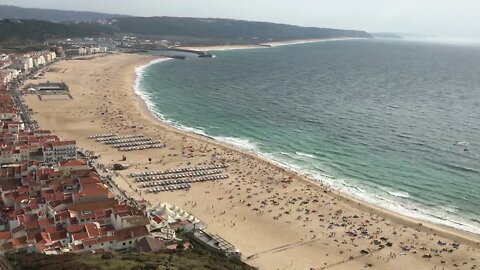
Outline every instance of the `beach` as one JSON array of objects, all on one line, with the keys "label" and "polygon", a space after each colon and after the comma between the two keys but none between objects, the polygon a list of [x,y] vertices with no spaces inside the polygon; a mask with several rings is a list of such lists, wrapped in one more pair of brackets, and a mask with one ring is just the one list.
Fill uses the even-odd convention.
[{"label": "beach", "polygon": [[[367,266],[373,269],[471,269],[480,262],[480,236],[405,217],[359,201],[312,182],[284,168],[279,167],[255,155],[198,135],[181,131],[161,122],[149,111],[147,106],[135,92],[136,74],[135,69],[159,58],[153,56],[129,54],[118,54],[86,60],[69,60],[56,63],[41,80],[55,82],[62,81],[68,84],[73,99],[54,98],[41,100],[35,95],[25,96],[26,101],[42,129],[49,129],[64,138],[75,139],[80,147],[100,155],[99,162],[107,165],[120,162],[123,154],[132,167],[113,176],[116,183],[132,197],[147,200],[152,206],[164,201],[176,204],[206,223],[210,232],[220,235],[240,249],[246,262],[261,269],[358,269]],[[132,172],[211,164],[227,163],[229,179],[221,182],[196,183],[190,190],[153,194],[139,188],[127,175]],[[141,133],[166,144],[166,148],[127,152],[120,152],[106,145],[87,139],[90,134],[115,133],[126,135]],[[461,244],[452,246],[453,242]]]},{"label": "beach", "polygon": [[210,51],[214,50],[218,51],[229,50],[250,49],[267,48],[269,48],[269,46],[258,44],[260,45],[228,45],[208,46],[182,46],[177,48],[182,49],[189,50],[204,51]]},{"label": "beach", "polygon": [[281,46],[295,45],[312,43],[334,41],[347,40],[358,39],[356,38],[331,38],[329,39],[304,39],[283,41],[267,42],[257,44],[247,45],[238,45],[234,44],[230,45],[228,44],[224,45],[204,46],[182,46],[178,49],[196,50],[201,51],[216,51],[231,50],[248,49],[252,49],[267,48]]}]

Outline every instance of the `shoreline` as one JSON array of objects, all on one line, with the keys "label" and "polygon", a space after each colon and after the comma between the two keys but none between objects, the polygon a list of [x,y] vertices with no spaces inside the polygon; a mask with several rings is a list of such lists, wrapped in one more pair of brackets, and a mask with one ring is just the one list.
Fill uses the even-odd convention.
[{"label": "shoreline", "polygon": [[[358,203],[365,205],[369,208],[384,212],[394,218],[407,219],[408,224],[416,226],[421,222],[426,228],[430,227],[436,230],[441,230],[444,235],[449,237],[478,238],[469,243],[475,244],[480,242],[480,234],[433,221],[410,215],[409,210],[405,209],[407,213],[398,212],[393,210],[368,201],[365,199],[346,192],[335,187],[323,180],[305,176],[306,172],[295,169],[290,164],[286,164],[280,161],[267,157],[265,153],[257,152],[253,150],[243,149],[239,146],[219,139],[213,136],[196,132],[187,127],[183,127],[176,125],[174,121],[170,121],[156,115],[156,113],[146,95],[142,95],[143,91],[137,90],[143,71],[147,68],[154,64],[164,62],[170,59],[161,59],[159,60],[154,60],[146,64],[135,69],[136,76],[134,89],[135,93],[138,97],[138,102],[144,103],[142,107],[145,114],[149,115],[153,120],[158,121],[162,124],[174,129],[182,134],[192,135],[196,138],[206,140],[231,149],[260,160],[269,165],[284,169],[306,181],[324,188],[330,189],[340,197],[352,200]],[[444,229],[448,231],[443,232]]]},{"label": "shoreline", "polygon": [[[30,95],[26,99],[28,104],[36,112],[34,116],[42,127],[50,129],[63,137],[76,139],[79,146],[101,155],[100,162],[106,165],[114,163],[123,154],[102,144],[90,141],[86,137],[90,134],[113,131],[129,134],[139,132],[152,136],[159,136],[167,145],[166,149],[124,153],[133,168],[121,172],[114,179],[130,196],[148,201],[153,205],[165,201],[176,204],[203,220],[212,232],[220,235],[241,249],[248,263],[265,269],[280,268],[292,263],[289,258],[297,257],[293,270],[325,263],[329,265],[340,263],[348,268],[337,269],[358,269],[368,261],[374,261],[375,269],[384,269],[385,264],[397,263],[418,265],[422,269],[433,263],[409,252],[407,256],[390,257],[388,251],[402,252],[397,246],[401,243],[424,244],[431,249],[436,248],[436,241],[441,237],[467,245],[453,255],[443,254],[443,259],[456,258],[469,259],[478,247],[479,235],[472,235],[452,229],[425,223],[419,227],[419,221],[355,199],[309,180],[258,155],[205,136],[181,130],[157,117],[134,88],[137,84],[137,72],[141,72],[141,67],[162,58],[142,55],[115,55],[88,63],[78,61],[55,64],[69,70],[65,73],[46,73],[51,81],[63,79],[70,84],[75,99],[52,106]],[[335,212],[339,207],[348,218],[352,226],[360,226],[360,220],[351,219],[354,214],[369,220],[371,224],[380,227],[380,231],[395,243],[395,248],[376,251],[382,259],[369,256],[359,258],[359,249],[370,245],[371,240],[358,238],[355,245],[344,244],[344,229],[338,226],[337,235],[332,236],[323,222],[296,220],[285,215],[280,222],[274,217],[283,211],[274,207],[272,213],[260,214],[233,199],[229,200],[222,197],[228,194],[248,201],[248,194],[266,198],[270,192],[263,192],[270,189],[282,193],[298,196],[320,196],[326,200],[324,206],[315,206],[330,222],[338,223]],[[211,161],[209,153],[218,153],[228,161],[231,179],[223,183],[209,183],[194,185],[190,191],[153,194],[140,194],[134,182],[126,177],[128,173],[141,170],[180,166],[186,166],[186,162],[197,164]],[[293,176],[293,182],[287,187],[267,179],[260,180],[269,175],[286,177]],[[195,151],[194,158],[182,158],[182,150],[186,146],[192,146],[196,149],[210,149]],[[294,247],[278,252],[268,253],[271,249],[275,250],[285,245]],[[235,183],[239,184],[238,194],[234,194],[229,186]],[[148,163],[147,157],[152,157],[156,162]],[[92,82],[84,87],[85,78]],[[317,234],[322,237],[309,241]],[[309,230],[315,230],[313,237]],[[225,202],[219,203],[220,196]],[[50,117],[57,112],[56,118]],[[434,259],[439,263],[440,257]]]},{"label": "shoreline", "polygon": [[223,51],[230,50],[253,49],[265,49],[283,46],[297,45],[313,43],[327,42],[340,41],[354,40],[358,40],[369,39],[367,38],[329,38],[327,39],[308,39],[290,40],[284,41],[266,42],[257,44],[243,45],[226,45],[204,46],[186,46],[184,47],[182,46],[178,48],[183,49],[203,51]]}]

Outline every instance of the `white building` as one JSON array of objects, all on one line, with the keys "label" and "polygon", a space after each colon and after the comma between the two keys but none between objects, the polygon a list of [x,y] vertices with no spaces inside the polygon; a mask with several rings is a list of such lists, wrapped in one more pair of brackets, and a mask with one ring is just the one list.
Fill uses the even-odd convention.
[{"label": "white building", "polygon": [[33,63],[34,67],[38,67],[47,65],[46,64],[46,61],[44,56],[42,55],[40,55],[33,58]]},{"label": "white building", "polygon": [[58,162],[62,160],[70,160],[77,159],[77,151],[76,142],[71,140],[65,141],[58,141],[47,143],[43,145],[43,153],[45,162]]},{"label": "white building", "polygon": [[189,231],[193,230],[195,228],[204,227],[200,222],[200,220],[195,217],[177,206],[166,203],[160,203],[158,206],[153,208],[146,211],[148,220],[150,221],[149,227],[150,231],[162,233],[162,228],[167,228],[175,230],[178,229]]},{"label": "white building", "polygon": [[23,58],[22,58],[21,62],[23,65],[23,70],[29,70],[33,68],[34,66],[34,62],[32,57],[28,56],[27,56]]}]

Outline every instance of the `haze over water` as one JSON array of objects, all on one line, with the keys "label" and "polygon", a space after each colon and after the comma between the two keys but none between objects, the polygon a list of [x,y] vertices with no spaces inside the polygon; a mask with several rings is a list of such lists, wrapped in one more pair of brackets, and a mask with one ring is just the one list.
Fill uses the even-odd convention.
[{"label": "haze over water", "polygon": [[171,121],[179,127],[206,134],[249,150],[308,174],[345,192],[401,213],[474,232],[480,232],[480,47],[447,45],[398,41],[364,40],[351,40],[276,47],[271,49],[254,49],[213,52],[218,56],[212,59],[190,57],[187,61],[175,60],[154,64],[142,71],[139,87],[151,108],[161,117]]}]

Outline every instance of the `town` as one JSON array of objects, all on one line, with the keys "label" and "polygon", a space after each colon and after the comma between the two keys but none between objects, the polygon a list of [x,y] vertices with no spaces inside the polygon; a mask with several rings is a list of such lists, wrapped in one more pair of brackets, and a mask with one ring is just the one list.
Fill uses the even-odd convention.
[{"label": "town", "polygon": [[[241,254],[235,247],[220,237],[206,232],[205,224],[195,217],[174,205],[162,203],[153,207],[144,201],[136,201],[117,186],[102,166],[95,161],[96,157],[87,151],[78,148],[75,141],[59,137],[49,130],[42,130],[31,116],[32,112],[23,101],[23,95],[35,93],[41,98],[41,94],[68,94],[68,86],[63,83],[56,83],[33,85],[25,85],[26,81],[41,76],[47,66],[66,57],[71,57],[107,53],[107,47],[83,47],[65,50],[61,47],[53,46],[50,50],[20,54],[2,54],[0,64],[0,122],[1,126],[0,153],[0,185],[1,199],[0,236],[0,251],[5,252],[14,250],[51,255],[69,253],[102,253],[112,250],[131,250],[146,252],[184,248],[191,248],[193,243],[178,234],[188,234],[192,240],[216,253],[232,258],[239,259]],[[138,138],[134,139],[116,138],[123,150],[139,150],[138,144],[130,144],[138,140],[149,142],[148,148],[163,147],[160,142]],[[223,178],[228,176],[212,176],[201,181]],[[194,168],[175,171],[174,167],[171,173],[184,171],[195,172]],[[209,173],[198,173],[190,176],[205,175]],[[200,170],[214,169],[209,167]],[[113,134],[109,138],[114,141]],[[221,172],[217,170],[213,174]]]}]

